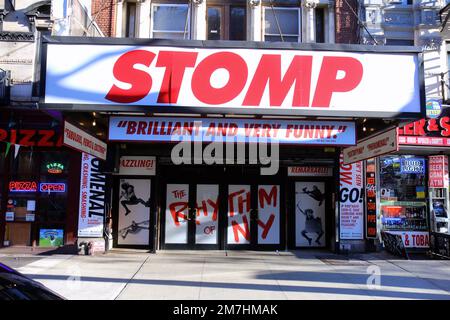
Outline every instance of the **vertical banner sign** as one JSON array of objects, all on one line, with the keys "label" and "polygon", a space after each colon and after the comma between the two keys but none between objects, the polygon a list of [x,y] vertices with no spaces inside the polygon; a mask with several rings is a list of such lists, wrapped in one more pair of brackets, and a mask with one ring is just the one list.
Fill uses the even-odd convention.
[{"label": "vertical banner sign", "polygon": [[105,175],[99,171],[99,159],[86,153],[82,153],[80,188],[79,215],[78,224],[78,237],[103,237],[105,206],[105,188],[106,180]]},{"label": "vertical banner sign", "polygon": [[448,167],[448,157],[445,155],[437,155],[435,156],[429,156],[429,187],[434,188],[445,188],[449,186]]},{"label": "vertical banner sign", "polygon": [[343,158],[343,154],[340,155],[340,193],[339,197],[340,201],[340,239],[351,239],[356,240],[364,238],[364,204],[363,200],[364,194],[364,188],[363,165],[362,161],[355,162],[351,164],[344,164]]},{"label": "vertical banner sign", "polygon": [[229,185],[228,192],[228,218],[227,241],[228,244],[250,244],[250,222],[251,200],[251,194],[250,185]]},{"label": "vertical banner sign", "polygon": [[119,210],[118,224],[119,228],[118,241],[118,245],[148,245],[150,238],[150,205],[151,201],[150,197],[151,187],[151,183],[150,179],[120,179],[120,194],[118,206]]},{"label": "vertical banner sign", "polygon": [[326,197],[325,192],[325,182],[295,182],[295,230],[296,246],[301,247],[323,247],[326,245],[325,222],[325,201]]},{"label": "vertical banner sign", "polygon": [[217,244],[218,240],[218,224],[219,204],[218,200],[219,192],[219,185],[215,184],[214,185],[202,184],[197,185],[196,216],[196,229],[195,244]]},{"label": "vertical banner sign", "polygon": [[258,218],[257,222],[258,226],[258,244],[280,244],[280,189],[279,185],[258,185]]},{"label": "vertical banner sign", "polygon": [[366,161],[366,238],[373,239],[377,237],[377,225],[376,202],[376,180],[375,159],[371,158]]},{"label": "vertical banner sign", "polygon": [[165,223],[165,244],[188,244],[188,225],[189,203],[189,184],[167,184],[166,200]]}]

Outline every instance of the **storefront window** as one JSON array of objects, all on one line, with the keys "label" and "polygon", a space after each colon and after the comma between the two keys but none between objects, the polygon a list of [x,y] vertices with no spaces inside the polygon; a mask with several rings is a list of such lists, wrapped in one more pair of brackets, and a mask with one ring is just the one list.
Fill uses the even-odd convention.
[{"label": "storefront window", "polygon": [[380,198],[381,218],[383,230],[388,231],[428,231],[427,215],[426,192],[426,157],[410,156],[403,156],[389,156],[380,158]]},{"label": "storefront window", "polygon": [[[14,176],[21,179],[31,179],[37,176],[36,166],[38,153],[30,151],[21,151],[14,160],[14,164],[13,175]],[[10,151],[14,153],[14,150]]]},{"label": "storefront window", "polygon": [[64,229],[67,213],[68,177],[69,169],[69,153],[61,151],[33,151],[23,149],[13,160],[12,178],[7,187],[9,192],[7,197],[6,220],[8,232],[5,233],[5,239],[12,245],[29,245],[33,243],[38,243],[38,229]]},{"label": "storefront window", "polygon": [[42,154],[41,169],[41,175],[45,175],[57,177],[68,173],[69,168],[68,167],[69,163],[69,159],[67,153],[55,152],[47,152]]}]

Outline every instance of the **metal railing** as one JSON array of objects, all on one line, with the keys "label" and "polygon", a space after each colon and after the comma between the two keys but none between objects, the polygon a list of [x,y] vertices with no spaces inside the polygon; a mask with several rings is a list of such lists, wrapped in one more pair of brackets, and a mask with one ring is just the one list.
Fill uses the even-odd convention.
[{"label": "metal railing", "polygon": [[430,235],[430,252],[433,256],[437,256],[443,258],[450,259],[450,234],[431,232]]}]

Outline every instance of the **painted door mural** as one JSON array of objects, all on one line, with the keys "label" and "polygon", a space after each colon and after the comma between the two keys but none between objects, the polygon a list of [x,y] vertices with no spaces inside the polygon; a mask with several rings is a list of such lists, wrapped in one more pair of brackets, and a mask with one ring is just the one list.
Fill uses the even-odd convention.
[{"label": "painted door mural", "polygon": [[303,247],[323,247],[326,245],[325,240],[325,214],[326,210],[325,197],[325,182],[295,182],[295,230],[296,246]]},{"label": "painted door mural", "polygon": [[150,224],[151,184],[151,180],[147,179],[120,179],[119,213],[118,216],[118,239],[117,243],[120,245],[149,245],[150,237],[149,233]]},{"label": "painted door mural", "polygon": [[258,218],[257,222],[258,226],[258,236],[257,240],[258,244],[280,244],[280,185],[258,185]]},{"label": "painted door mural", "polygon": [[188,244],[188,226],[189,204],[189,184],[167,184],[165,217],[165,244]]},{"label": "painted door mural", "polygon": [[195,244],[218,244],[218,232],[219,198],[219,185],[198,184],[196,190],[196,205],[195,234]]},{"label": "painted door mural", "polygon": [[250,185],[228,185],[228,211],[227,240],[227,244],[250,244],[250,223],[251,201],[251,190]]}]

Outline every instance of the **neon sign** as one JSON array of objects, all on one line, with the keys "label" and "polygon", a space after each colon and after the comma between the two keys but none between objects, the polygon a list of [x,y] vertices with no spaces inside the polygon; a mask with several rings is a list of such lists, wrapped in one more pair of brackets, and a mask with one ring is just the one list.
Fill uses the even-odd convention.
[{"label": "neon sign", "polygon": [[64,169],[64,165],[60,163],[56,162],[51,162],[53,163],[49,163],[46,165],[47,171],[48,173],[53,174],[60,174],[62,173]]},{"label": "neon sign", "polygon": [[59,192],[61,193],[66,191],[66,184],[64,183],[40,183],[39,186],[39,191],[42,192],[46,192],[50,193]]},{"label": "neon sign", "polygon": [[34,181],[11,181],[9,184],[9,191],[12,192],[36,192],[37,190],[37,183]]}]

